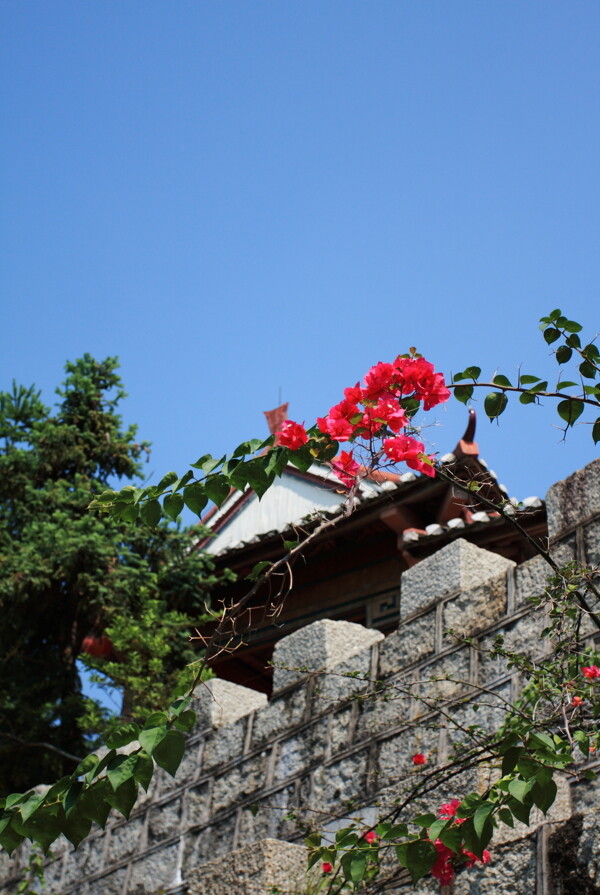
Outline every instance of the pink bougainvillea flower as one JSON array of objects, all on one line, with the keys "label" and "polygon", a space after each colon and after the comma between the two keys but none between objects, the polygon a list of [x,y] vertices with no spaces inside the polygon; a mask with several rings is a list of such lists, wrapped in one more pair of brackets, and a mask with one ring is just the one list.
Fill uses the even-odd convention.
[{"label": "pink bougainvillea flower", "polygon": [[573,696],[571,702],[572,706],[577,707],[578,707],[582,705],[584,701],[581,697],[577,696]]},{"label": "pink bougainvillea flower", "polygon": [[462,854],[469,859],[467,863],[467,867],[471,867],[478,862],[484,864],[489,864],[491,861],[491,856],[488,850],[483,850],[481,857],[478,857],[473,853],[467,850],[463,850]]},{"label": "pink bougainvillea flower", "polygon": [[435,469],[432,456],[427,456],[424,452],[424,446],[422,442],[408,435],[400,435],[393,438],[383,439],[383,451],[393,462],[404,462],[411,468],[421,472],[431,477],[435,477]]},{"label": "pink bougainvillea flower", "polygon": [[377,839],[378,838],[376,834],[373,830],[371,830],[364,834],[364,838],[367,843],[370,844],[374,843]]},{"label": "pink bougainvillea flower", "polygon": [[427,760],[426,756],[422,753],[418,753],[412,756],[412,761],[415,766],[419,766],[425,764]]},{"label": "pink bougainvillea flower", "polygon": [[438,839],[433,843],[437,853],[436,859],[430,873],[443,885],[449,885],[453,880],[455,873],[452,863],[452,859],[454,854],[451,849],[446,846],[442,841]]},{"label": "pink bougainvillea flower", "polygon": [[328,874],[332,872],[333,870],[333,865],[329,862],[326,861],[322,863],[322,871],[324,874]]},{"label": "pink bougainvillea flower", "polygon": [[308,434],[302,424],[288,420],[283,423],[279,432],[277,433],[275,443],[280,446],[294,450],[298,449],[308,442]]},{"label": "pink bougainvillea flower", "polygon": [[589,679],[593,679],[600,678],[600,668],[595,665],[586,667],[582,667],[581,671],[584,676]]},{"label": "pink bougainvillea flower", "polygon": [[394,381],[394,368],[392,364],[380,362],[370,369],[365,377],[365,386],[362,391],[363,399],[377,401],[380,396],[388,392]]},{"label": "pink bougainvillea flower", "polygon": [[317,418],[317,426],[323,433],[328,434],[335,440],[339,442],[348,440],[353,435],[354,429],[351,423],[344,419],[327,416],[326,418]]},{"label": "pink bougainvillea flower", "polygon": [[344,395],[346,400],[354,404],[359,404],[357,403],[362,402],[363,396],[362,390],[358,382],[356,385],[351,387],[344,388]]},{"label": "pink bougainvillea flower", "polygon": [[332,461],[332,467],[336,475],[345,486],[352,487],[355,483],[359,467],[357,462],[353,458],[352,452],[343,451]]},{"label": "pink bougainvillea flower", "polygon": [[457,809],[460,807],[461,801],[457,799],[453,799],[448,803],[442,804],[439,809],[438,813],[441,818],[448,819],[456,816]]}]

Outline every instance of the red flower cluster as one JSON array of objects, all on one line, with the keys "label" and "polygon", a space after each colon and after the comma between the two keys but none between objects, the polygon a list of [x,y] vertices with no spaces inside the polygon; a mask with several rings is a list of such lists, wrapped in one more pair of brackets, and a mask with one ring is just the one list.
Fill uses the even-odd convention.
[{"label": "red flower cluster", "polygon": [[333,868],[333,865],[329,862],[326,861],[322,863],[322,871],[324,874],[328,874],[332,872]]},{"label": "red flower cluster", "polygon": [[366,833],[365,833],[363,838],[364,838],[366,842],[370,845],[374,843],[377,839],[378,838],[376,833],[372,830],[371,830]]},{"label": "red flower cluster", "polygon": [[287,419],[282,425],[280,431],[277,433],[275,443],[280,446],[287,447],[292,450],[297,450],[309,441],[308,435],[303,425]]},{"label": "red flower cluster", "polygon": [[595,665],[587,667],[582,667],[581,671],[584,676],[590,680],[600,678],[600,668]]},{"label": "red flower cluster", "polygon": [[[439,839],[433,843],[437,853],[435,862],[430,873],[443,885],[449,885],[453,880],[455,873],[455,867],[453,862],[456,857],[467,858],[466,867],[472,867],[477,861],[486,864],[492,860],[489,851],[483,850],[481,858],[466,849],[461,850],[458,856]],[[454,819],[454,823],[459,824],[463,823],[466,818],[457,818],[456,813],[461,803],[458,799],[453,799],[448,803],[441,805],[438,814],[443,819]]]},{"label": "red flower cluster", "polygon": [[582,705],[583,704],[583,700],[581,697],[577,696],[573,696],[571,702],[572,706],[574,707],[578,707]]},{"label": "red flower cluster", "polygon": [[412,756],[412,761],[415,766],[419,766],[425,764],[427,760],[426,756],[422,753],[418,753]]},{"label": "red flower cluster", "polygon": [[[400,356],[392,363],[378,363],[369,370],[365,377],[364,385],[357,384],[344,390],[344,398],[330,409],[327,415],[316,420],[320,431],[338,442],[353,441],[358,438],[369,440],[376,436],[394,433],[395,437],[383,438],[383,454],[393,462],[404,462],[411,468],[430,476],[435,476],[433,457],[424,454],[424,443],[407,434],[397,434],[411,423],[401,403],[403,399],[417,400],[426,411],[450,398],[442,373],[436,373],[432,364],[421,357]],[[308,442],[308,435],[303,425],[286,420],[276,438],[276,444],[296,450]],[[332,464],[335,473],[345,486],[351,487],[356,481],[359,467],[351,451],[341,453]]]}]

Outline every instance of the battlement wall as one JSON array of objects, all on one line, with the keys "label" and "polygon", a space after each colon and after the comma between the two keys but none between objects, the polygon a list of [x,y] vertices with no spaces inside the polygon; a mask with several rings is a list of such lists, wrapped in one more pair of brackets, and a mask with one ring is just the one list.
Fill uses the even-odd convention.
[{"label": "battlement wall", "polygon": [[[258,692],[216,679],[198,689],[195,708],[200,716],[175,779],[158,769],[148,793],[142,796],[128,822],[113,812],[104,831],[98,828],[76,851],[64,842],[47,868],[45,892],[63,895],[141,895],[164,892],[219,892],[204,885],[201,867],[210,863],[213,882],[215,862],[222,857],[224,874],[232,852],[265,840],[302,841],[299,822],[335,827],[335,819],[360,810],[368,823],[375,823],[379,804],[392,794],[399,778],[414,772],[410,757],[422,751],[435,763],[446,760],[454,736],[440,719],[440,704],[465,726],[474,722],[491,731],[501,725],[505,707],[519,694],[519,680],[502,659],[491,660],[485,650],[500,632],[507,647],[536,658],[548,647],[541,633],[547,622],[543,611],[533,609],[527,600],[543,591],[547,575],[546,563],[539,557],[519,565],[459,538],[401,575],[399,628],[388,636],[349,622],[321,620],[282,639],[275,649],[274,693],[270,700]],[[562,563],[572,559],[600,567],[600,460],[551,487],[546,499],[552,550]],[[511,861],[520,853],[527,881],[518,892],[548,893],[543,877],[551,827],[539,815],[530,828],[506,832],[504,839],[520,839]],[[549,818],[556,825],[582,812],[581,805],[598,804],[598,795],[575,793],[565,786]],[[19,872],[27,858],[24,848],[11,859],[0,857],[0,895],[15,893]],[[577,839],[583,849],[598,848],[599,829],[590,824]],[[479,686],[486,688],[486,703],[476,714],[467,700]],[[371,698],[384,681],[387,698]],[[472,788],[478,785],[477,775],[462,782]],[[503,891],[496,880],[496,888],[477,888],[477,892]],[[599,637],[591,626],[583,632],[587,638]],[[600,886],[599,857],[594,869]],[[458,642],[449,630],[471,643]]]}]

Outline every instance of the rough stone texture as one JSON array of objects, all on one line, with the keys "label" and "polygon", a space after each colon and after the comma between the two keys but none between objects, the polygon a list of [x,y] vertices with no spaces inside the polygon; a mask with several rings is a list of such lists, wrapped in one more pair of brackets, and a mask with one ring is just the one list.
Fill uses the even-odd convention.
[{"label": "rough stone texture", "polygon": [[109,851],[110,855],[110,863],[116,863],[126,857],[135,853],[140,844],[144,826],[144,817],[137,817],[126,823],[122,823],[111,830]]},{"label": "rough stone texture", "polygon": [[267,753],[263,753],[253,758],[249,759],[242,764],[233,768],[229,773],[217,778],[214,783],[212,808],[213,812],[217,812],[233,805],[256,792],[264,786],[267,768],[266,763]]},{"label": "rough stone texture", "polygon": [[376,700],[363,702],[361,706],[357,726],[357,735],[359,739],[363,739],[382,730],[390,730],[409,720],[413,707],[413,692],[418,688],[413,684],[413,675],[404,675],[386,682],[386,688]]},{"label": "rough stone texture", "polygon": [[210,814],[210,784],[204,783],[189,790],[187,797],[187,820],[190,825],[202,824],[208,821]]},{"label": "rough stone texture", "polygon": [[595,569],[600,568],[600,520],[590,524],[585,530],[584,538],[585,542],[586,562]]},{"label": "rough stone texture", "polygon": [[365,791],[367,776],[368,755],[366,751],[349,756],[334,764],[318,768],[312,775],[312,789],[309,804],[312,811],[330,811],[349,801],[357,800]]},{"label": "rough stone texture", "polygon": [[509,569],[516,565],[512,561],[476,546],[461,537],[403,573],[401,579],[400,617],[401,619],[439,599],[454,592],[473,588]]},{"label": "rough stone texture", "polygon": [[515,608],[519,607],[526,603],[528,598],[541,595],[544,591],[546,587],[548,577],[552,574],[552,569],[544,559],[540,556],[535,556],[515,568],[514,572],[515,590]]},{"label": "rough stone texture", "polygon": [[421,680],[419,688],[420,698],[418,709],[418,714],[423,714],[433,710],[437,699],[447,700],[455,697],[469,688],[470,662],[468,648],[464,647],[428,665],[421,673]]},{"label": "rough stone texture", "polygon": [[86,895],[122,895],[127,872],[127,868],[123,868],[115,871],[104,876],[99,880],[93,881],[89,884],[89,888]]},{"label": "rough stone texture", "polygon": [[277,750],[274,776],[275,780],[282,780],[301,770],[305,770],[316,761],[324,761],[327,745],[327,721],[323,719],[293,736],[280,742]]},{"label": "rough stone texture", "polygon": [[270,740],[278,734],[300,723],[304,716],[306,705],[306,688],[296,688],[289,693],[274,697],[266,708],[262,710],[255,720],[252,731],[252,745],[262,744],[265,740]]},{"label": "rough stone texture", "polygon": [[435,612],[430,612],[419,617],[413,621],[403,625],[396,631],[387,636],[379,647],[379,667],[381,676],[386,677],[406,665],[411,664],[433,654],[435,646]]},{"label": "rough stone texture", "polygon": [[504,648],[510,651],[520,653],[530,658],[536,658],[541,656],[548,650],[548,640],[541,637],[542,631],[548,626],[548,619],[543,611],[536,610],[522,617],[506,629]]},{"label": "rough stone texture", "polygon": [[276,644],[273,655],[274,673],[274,691],[302,680],[306,673],[333,669],[382,640],[384,635],[379,632],[351,622],[324,619],[313,623],[283,638]]},{"label": "rough stone texture", "polygon": [[127,895],[144,895],[148,890],[148,882],[154,887],[149,891],[159,891],[161,887],[165,888],[179,882],[178,864],[179,846],[175,844],[154,852],[132,865],[128,888]]},{"label": "rough stone texture", "polygon": [[182,805],[182,800],[180,796],[170,802],[151,808],[148,812],[147,841],[149,846],[154,845],[161,840],[175,836],[179,831],[181,821]]},{"label": "rough stone texture", "polygon": [[600,513],[600,458],[572,474],[567,478],[554,484],[549,490],[546,496],[546,503],[549,535],[551,539],[578,522],[589,517],[595,513]]},{"label": "rough stone texture", "polygon": [[506,847],[494,850],[494,860],[484,867],[478,866],[460,871],[455,879],[452,891],[454,895],[536,895],[537,890],[536,877],[536,843],[532,837]]},{"label": "rough stone texture", "polygon": [[507,589],[506,572],[487,580],[486,585],[482,585],[462,591],[459,596],[446,603],[443,612],[443,629],[447,646],[454,642],[456,638],[445,633],[451,630],[460,638],[471,637],[498,621],[505,614],[506,608]]},{"label": "rough stone texture", "polygon": [[305,878],[307,851],[304,846],[267,838],[232,853],[224,860],[212,861],[206,864],[199,870],[191,873],[189,879],[189,895],[222,895],[226,892],[233,893],[243,892],[247,895],[270,895],[274,888],[284,895],[301,892]]},{"label": "rough stone texture", "polygon": [[245,739],[246,723],[244,718],[214,732],[212,736],[207,738],[203,747],[201,761],[201,768],[203,773],[227,763],[241,756]]},{"label": "rough stone texture", "polygon": [[258,709],[265,707],[267,703],[266,695],[245,687],[217,678],[200,684],[196,689],[193,707],[198,715],[198,719],[196,729],[228,725]]}]

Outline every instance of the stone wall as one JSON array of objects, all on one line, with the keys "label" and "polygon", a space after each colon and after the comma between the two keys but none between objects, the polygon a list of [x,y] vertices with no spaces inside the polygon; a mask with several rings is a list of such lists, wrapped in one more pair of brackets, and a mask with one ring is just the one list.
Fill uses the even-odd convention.
[{"label": "stone wall", "polygon": [[[336,818],[360,815],[371,825],[405,775],[412,773],[411,755],[425,751],[433,762],[444,760],[458,735],[443,718],[493,729],[501,723],[504,707],[518,693],[519,681],[503,662],[481,652],[501,632],[508,646],[537,657],[546,647],[540,635],[547,622],[542,612],[532,609],[526,599],[543,591],[547,571],[538,557],[517,567],[511,561],[459,539],[402,574],[399,628],[387,637],[354,623],[322,620],[281,639],[275,650],[274,694],[268,702],[265,695],[218,679],[210,682],[197,693],[198,726],[190,735],[184,759],[174,780],[160,770],[127,822],[114,813],[103,831],[98,829],[75,851],[64,843],[46,869],[46,892],[61,895],[139,895],[182,892],[211,895],[226,891],[249,895],[266,895],[275,885],[290,893],[304,890],[290,869],[285,889],[278,867],[296,868],[302,856],[300,822],[335,830]],[[504,893],[551,895],[600,893],[599,792],[592,785],[564,786],[548,818],[536,815],[529,829],[506,830],[494,840],[494,864],[458,874],[453,895]],[[547,496],[550,536],[556,556],[600,565],[600,460],[552,487]],[[24,848],[11,859],[0,857],[0,895],[13,893],[27,854]],[[486,705],[477,711],[465,699],[479,684],[487,689]],[[376,681],[386,681],[386,699],[370,699]],[[417,892],[439,892],[432,879],[420,882]],[[474,773],[460,782],[469,789],[482,783]],[[449,629],[474,640],[466,646],[448,634]],[[406,891],[401,879],[394,891]]]}]

